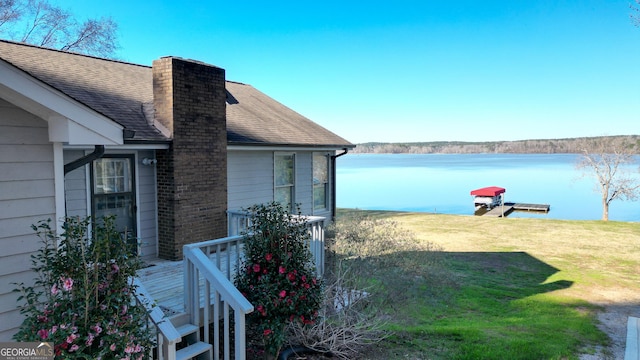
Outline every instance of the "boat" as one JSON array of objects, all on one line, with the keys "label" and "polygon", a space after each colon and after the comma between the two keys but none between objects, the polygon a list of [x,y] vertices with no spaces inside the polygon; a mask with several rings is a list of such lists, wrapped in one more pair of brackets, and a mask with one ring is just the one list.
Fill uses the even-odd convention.
[{"label": "boat", "polygon": [[501,187],[493,186],[472,190],[470,193],[473,197],[474,205],[477,211],[480,207],[484,207],[490,210],[495,207],[504,204],[504,194],[507,190]]}]

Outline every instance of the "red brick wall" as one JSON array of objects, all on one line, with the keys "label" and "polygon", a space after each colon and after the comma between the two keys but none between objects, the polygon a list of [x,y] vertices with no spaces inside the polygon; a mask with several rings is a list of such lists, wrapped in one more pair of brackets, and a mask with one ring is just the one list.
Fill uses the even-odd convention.
[{"label": "red brick wall", "polygon": [[171,260],[182,260],[182,248],[185,244],[227,236],[227,153],[225,73],[223,69],[197,62],[175,58],[168,57],[153,61],[154,103],[157,120],[173,132],[173,140],[169,150],[157,152],[158,219],[159,233],[159,257]]}]

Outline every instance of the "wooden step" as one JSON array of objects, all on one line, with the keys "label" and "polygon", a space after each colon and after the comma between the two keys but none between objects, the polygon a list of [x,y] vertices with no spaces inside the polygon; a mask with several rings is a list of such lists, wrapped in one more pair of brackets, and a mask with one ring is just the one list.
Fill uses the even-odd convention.
[{"label": "wooden step", "polygon": [[177,351],[176,354],[176,360],[184,360],[191,359],[201,354],[208,352],[210,354],[209,358],[211,358],[212,352],[213,350],[212,345],[204,342],[197,342]]},{"label": "wooden step", "polygon": [[183,338],[188,335],[195,333],[199,331],[199,329],[196,325],[190,324],[185,324],[183,325],[175,327],[178,332]]}]

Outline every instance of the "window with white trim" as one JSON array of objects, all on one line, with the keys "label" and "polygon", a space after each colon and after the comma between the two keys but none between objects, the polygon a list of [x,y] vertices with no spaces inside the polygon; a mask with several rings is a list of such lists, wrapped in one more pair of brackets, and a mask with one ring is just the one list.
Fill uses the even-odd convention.
[{"label": "window with white trim", "polygon": [[328,208],[329,182],[329,156],[325,153],[313,153],[313,206],[314,210],[324,210]]},{"label": "window with white trim", "polygon": [[274,153],[274,200],[282,205],[286,209],[293,212],[293,206],[295,202],[295,155],[292,153]]}]

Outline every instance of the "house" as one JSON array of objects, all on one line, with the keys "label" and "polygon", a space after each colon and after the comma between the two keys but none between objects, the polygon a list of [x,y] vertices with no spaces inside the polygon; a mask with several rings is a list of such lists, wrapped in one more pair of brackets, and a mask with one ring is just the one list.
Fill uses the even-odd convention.
[{"label": "house", "polygon": [[172,57],[157,59],[150,67],[48,49],[7,41],[0,41],[0,249],[0,341],[8,341],[21,322],[12,283],[33,282],[29,256],[41,246],[30,225],[47,218],[59,220],[66,216],[117,214],[119,228],[135,234],[137,252],[145,259],[181,260],[184,244],[227,236],[227,211],[276,200],[291,207],[299,203],[302,213],[333,218],[335,206],[335,159],[355,146],[351,143],[283,105],[249,85],[225,80],[225,69],[195,61]]}]

